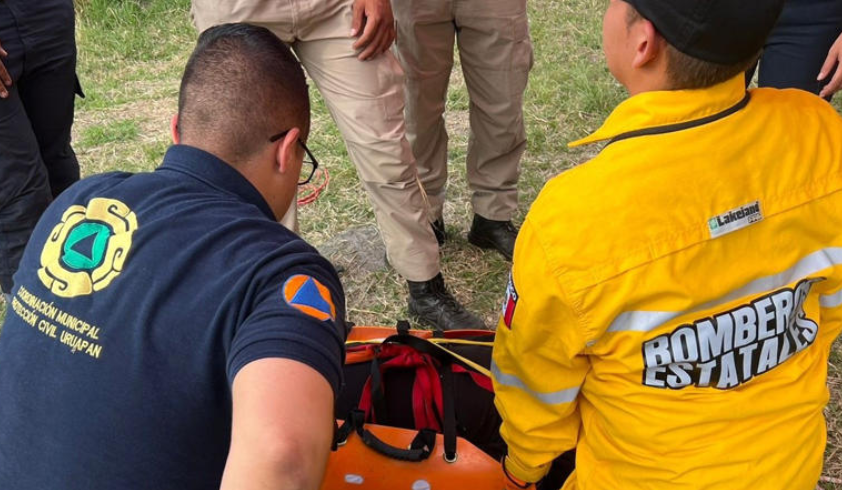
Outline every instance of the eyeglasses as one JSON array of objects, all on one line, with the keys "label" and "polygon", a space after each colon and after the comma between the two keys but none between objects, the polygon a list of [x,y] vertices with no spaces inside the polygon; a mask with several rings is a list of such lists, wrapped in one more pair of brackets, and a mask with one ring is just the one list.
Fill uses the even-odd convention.
[{"label": "eyeglasses", "polygon": [[[298,144],[302,147],[305,152],[306,156],[303,161],[298,183],[299,186],[309,183],[312,179],[318,166],[318,162],[303,141],[299,137],[297,140]],[[290,130],[286,130],[271,137],[269,141],[273,143],[286,136]],[[305,168],[304,163],[309,166]]]}]

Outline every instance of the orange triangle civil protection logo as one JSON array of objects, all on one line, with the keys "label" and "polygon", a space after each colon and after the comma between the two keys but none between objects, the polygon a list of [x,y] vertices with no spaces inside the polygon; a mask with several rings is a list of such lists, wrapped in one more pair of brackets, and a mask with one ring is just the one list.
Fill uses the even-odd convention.
[{"label": "orange triangle civil protection logo", "polygon": [[282,288],[284,298],[287,304],[310,316],[320,321],[330,320],[334,322],[336,315],[335,307],[328,289],[313,277],[300,274],[292,276],[286,280]]}]

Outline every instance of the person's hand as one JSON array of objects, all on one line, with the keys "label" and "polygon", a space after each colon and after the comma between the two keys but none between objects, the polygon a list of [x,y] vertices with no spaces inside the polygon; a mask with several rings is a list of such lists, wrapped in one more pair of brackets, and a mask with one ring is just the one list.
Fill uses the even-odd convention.
[{"label": "person's hand", "polygon": [[822,80],[826,78],[836,65],[837,69],[833,77],[822,89],[819,95],[824,98],[831,96],[842,87],[842,70],[839,66],[842,62],[842,36],[841,34],[830,49],[823,65],[817,79]]},{"label": "person's hand", "polygon": [[10,95],[6,87],[12,85],[12,80],[6,68],[1,59],[8,56],[8,54],[2,47],[0,44],[0,98],[6,98]]},{"label": "person's hand", "polygon": [[355,0],[353,6],[353,17],[351,35],[353,37],[359,35],[359,39],[353,44],[353,48],[362,50],[358,56],[359,60],[367,60],[377,56],[389,49],[396,37],[394,18],[389,0]]}]

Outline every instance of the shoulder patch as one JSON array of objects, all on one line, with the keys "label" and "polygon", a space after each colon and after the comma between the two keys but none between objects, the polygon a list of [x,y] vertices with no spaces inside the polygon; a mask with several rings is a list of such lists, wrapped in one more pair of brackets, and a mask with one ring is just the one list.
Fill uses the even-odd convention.
[{"label": "shoulder patch", "polygon": [[514,284],[512,275],[510,273],[506,291],[506,297],[504,302],[502,311],[504,324],[511,330],[512,321],[518,299],[518,295]]},{"label": "shoulder patch", "polygon": [[320,321],[324,321],[329,320],[334,321],[336,316],[335,306],[331,298],[330,291],[316,279],[308,275],[298,274],[287,279],[283,285],[282,290],[285,302],[290,306]]}]

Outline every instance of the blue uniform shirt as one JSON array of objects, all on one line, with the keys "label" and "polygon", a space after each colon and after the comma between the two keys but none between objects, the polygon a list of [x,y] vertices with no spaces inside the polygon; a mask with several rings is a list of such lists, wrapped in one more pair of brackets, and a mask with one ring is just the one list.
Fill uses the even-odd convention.
[{"label": "blue uniform shirt", "polygon": [[149,174],[110,173],[86,179],[64,192],[45,212],[31,238],[19,268],[0,341],[0,489],[30,490],[59,489],[217,489],[231,442],[231,384],[240,367],[267,356],[301,361],[320,372],[337,391],[341,383],[345,329],[344,293],[334,268],[309,245],[279,224],[262,196],[238,171],[208,153],[185,145],[170,148],[161,167]]}]

